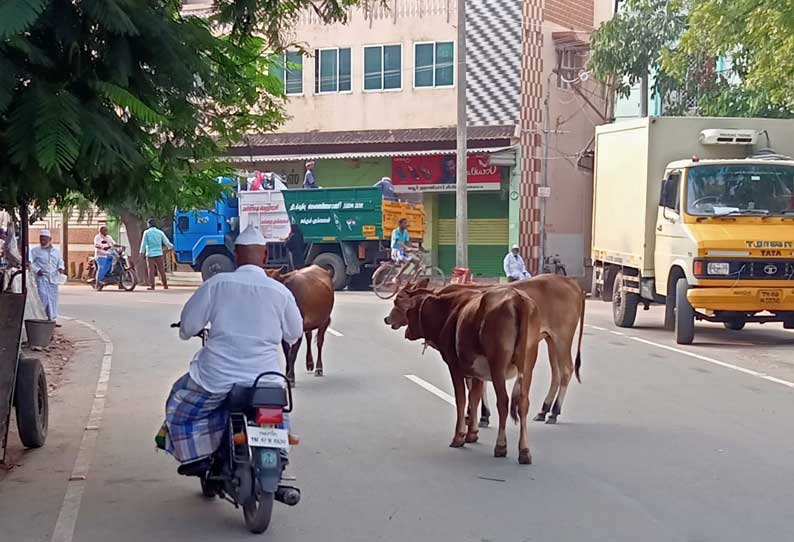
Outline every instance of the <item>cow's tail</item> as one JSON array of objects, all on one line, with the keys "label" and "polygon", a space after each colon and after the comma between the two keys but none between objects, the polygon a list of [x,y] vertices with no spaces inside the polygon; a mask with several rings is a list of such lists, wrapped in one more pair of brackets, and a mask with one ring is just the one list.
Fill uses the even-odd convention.
[{"label": "cow's tail", "polygon": [[575,361],[575,375],[579,383],[581,383],[580,373],[581,361],[581,348],[583,336],[584,321],[585,313],[585,305],[586,301],[584,293],[582,291],[581,296],[581,303],[580,326],[580,335],[579,337],[577,353]]},{"label": "cow's tail", "polygon": [[532,347],[531,342],[530,332],[533,319],[532,311],[534,303],[529,297],[522,293],[517,292],[515,307],[517,314],[516,322],[517,328],[517,335],[512,362],[518,370],[518,374],[513,387],[510,404],[510,415],[512,420],[517,424],[519,420],[519,402],[523,379],[523,372],[525,364],[530,363],[529,352]]}]

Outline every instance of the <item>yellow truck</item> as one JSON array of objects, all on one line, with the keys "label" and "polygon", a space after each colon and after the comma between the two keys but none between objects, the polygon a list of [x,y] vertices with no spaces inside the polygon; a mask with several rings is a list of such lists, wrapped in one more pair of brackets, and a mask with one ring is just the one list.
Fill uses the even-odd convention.
[{"label": "yellow truck", "polygon": [[794,121],[773,119],[693,118],[660,117],[633,120],[597,127],[593,225],[593,296],[612,303],[614,323],[620,327],[633,327],[639,305],[647,310],[652,302],[665,305],[664,327],[674,332],[678,344],[691,344],[695,337],[695,321],[719,322],[731,330],[740,330],[748,323],[782,322],[785,328],[794,330],[794,159]]}]

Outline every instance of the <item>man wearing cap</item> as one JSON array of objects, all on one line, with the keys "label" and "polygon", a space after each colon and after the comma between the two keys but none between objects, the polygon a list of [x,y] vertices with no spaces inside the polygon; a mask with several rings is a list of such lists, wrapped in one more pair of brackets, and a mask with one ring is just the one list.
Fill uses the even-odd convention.
[{"label": "man wearing cap", "polygon": [[380,181],[376,182],[374,186],[376,187],[380,187],[382,192],[382,198],[385,200],[390,200],[392,201],[397,199],[394,190],[393,183],[389,177],[383,177]]},{"label": "man wearing cap", "polygon": [[507,277],[509,282],[524,280],[531,278],[531,274],[527,271],[525,263],[519,252],[519,246],[516,244],[512,246],[511,251],[505,256],[503,264],[504,271]]},{"label": "man wearing cap", "polygon": [[315,161],[309,161],[305,163],[306,171],[303,186],[304,189],[314,189],[318,188],[314,171],[315,165]]},{"label": "man wearing cap", "polygon": [[65,266],[59,250],[53,246],[50,231],[45,229],[40,232],[39,237],[40,245],[30,249],[30,268],[36,279],[36,283],[40,299],[45,309],[49,320],[56,321],[57,317],[59,276],[64,273]]},{"label": "man wearing cap", "polygon": [[266,242],[259,230],[250,224],[235,240],[236,272],[220,273],[205,281],[186,303],[181,314],[180,338],[187,341],[209,326],[207,344],[194,356],[188,372],[174,384],[166,404],[165,449],[181,463],[179,474],[200,475],[206,472],[209,458],[219,446],[227,425],[226,396],[234,384],[251,386],[259,374],[270,371],[283,373],[281,362],[282,340],[293,345],[303,334],[303,321],[292,293],[282,284],[268,277],[263,268],[267,255]]}]

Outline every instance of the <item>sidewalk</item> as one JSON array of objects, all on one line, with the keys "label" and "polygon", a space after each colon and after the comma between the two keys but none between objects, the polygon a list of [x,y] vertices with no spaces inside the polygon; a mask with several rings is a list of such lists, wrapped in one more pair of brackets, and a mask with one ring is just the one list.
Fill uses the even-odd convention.
[{"label": "sidewalk", "polygon": [[198,288],[202,283],[201,273],[194,272],[174,271],[176,272],[167,273],[167,278],[169,286]]},{"label": "sidewalk", "polygon": [[0,466],[0,522],[3,540],[16,541],[49,540],[63,499],[92,403],[104,347],[94,332],[74,321],[63,321],[62,331],[74,347],[71,359],[61,375],[55,363],[46,368],[56,367],[47,374],[48,382],[60,385],[49,396],[49,426],[47,442],[43,448],[24,451],[19,440],[13,415],[8,439],[9,445],[6,466]]}]

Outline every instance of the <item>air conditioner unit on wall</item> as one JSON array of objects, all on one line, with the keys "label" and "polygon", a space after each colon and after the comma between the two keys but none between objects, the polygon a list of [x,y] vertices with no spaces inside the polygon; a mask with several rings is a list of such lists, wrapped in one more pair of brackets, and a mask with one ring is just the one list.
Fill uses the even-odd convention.
[{"label": "air conditioner unit on wall", "polygon": [[701,145],[756,145],[759,132],[755,130],[723,129],[707,129],[700,132],[699,141]]}]

